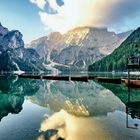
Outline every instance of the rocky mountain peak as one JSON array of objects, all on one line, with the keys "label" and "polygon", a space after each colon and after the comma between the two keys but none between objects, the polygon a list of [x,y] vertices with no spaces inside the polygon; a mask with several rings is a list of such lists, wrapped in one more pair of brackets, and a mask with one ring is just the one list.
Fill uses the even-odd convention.
[{"label": "rocky mountain peak", "polygon": [[4,50],[8,49],[9,48],[13,49],[18,48],[24,48],[24,43],[22,39],[23,36],[22,35],[18,30],[14,30],[12,31],[11,31],[4,35],[2,40],[1,44],[4,48]]},{"label": "rocky mountain peak", "polygon": [[1,22],[0,25],[0,39],[5,35],[8,33],[8,29],[2,26]]},{"label": "rocky mountain peak", "polygon": [[17,30],[8,31],[8,29],[4,27],[0,24],[0,60],[4,60],[1,62],[0,63],[0,71],[4,71],[8,72],[15,71],[31,71],[35,70],[37,71],[42,70],[46,70],[42,63],[42,61],[40,58],[39,54],[33,49],[28,49],[24,48],[24,42],[22,38],[24,36]]},{"label": "rocky mountain peak", "polygon": [[121,38],[125,38],[125,37],[130,35],[134,30],[129,30],[131,31],[127,31],[122,33],[116,34]]},{"label": "rocky mountain peak", "polygon": [[26,43],[26,48],[30,48],[28,47],[36,49],[36,46],[38,46],[42,45],[40,46],[48,44],[48,37],[46,36],[42,37],[41,37],[37,39],[32,41],[31,43],[27,44]]},{"label": "rocky mountain peak", "polygon": [[57,47],[61,45],[63,41],[63,37],[61,33],[57,32],[54,32],[50,34],[48,38],[48,43],[50,44],[48,44],[50,49],[57,49],[60,47]]},{"label": "rocky mountain peak", "polygon": [[105,28],[95,27],[85,26],[83,27],[78,27],[68,31],[66,34],[70,33],[74,33],[75,31],[75,33],[80,32],[97,32],[95,31],[100,32],[108,32],[108,29],[104,27]]},{"label": "rocky mountain peak", "polygon": [[98,60],[111,53],[127,38],[129,34],[125,34],[121,37],[116,34],[115,32],[111,32],[107,30],[107,28],[86,27],[79,27],[74,29],[73,29],[62,35],[58,32],[51,33],[48,38],[47,38],[45,43],[40,39],[36,40],[36,42],[40,42],[39,45],[35,44],[31,44],[31,48],[33,45],[39,53],[41,55],[39,56],[43,58],[45,64],[51,66],[55,67],[56,65],[60,67],[67,67],[78,68],[86,69],[89,65]]},{"label": "rocky mountain peak", "polygon": [[59,37],[62,37],[62,34],[59,32],[53,32],[49,34],[48,38],[49,40],[53,40]]},{"label": "rocky mountain peak", "polygon": [[86,27],[77,27],[68,31],[66,34],[68,33],[77,32],[83,31],[86,30],[84,31],[89,30],[93,27],[84,26]]},{"label": "rocky mountain peak", "polygon": [[90,27],[88,28],[92,31],[97,31],[100,32],[98,31],[104,32],[108,32],[108,29],[105,27]]}]

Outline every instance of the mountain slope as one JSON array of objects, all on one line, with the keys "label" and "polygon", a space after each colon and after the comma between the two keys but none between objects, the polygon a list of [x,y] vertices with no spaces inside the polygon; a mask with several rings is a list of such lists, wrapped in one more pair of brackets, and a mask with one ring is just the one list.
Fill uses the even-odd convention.
[{"label": "mountain slope", "polygon": [[[140,27],[132,33],[120,46],[120,47],[116,49],[113,53],[99,61],[94,63],[94,64],[89,66],[89,71],[125,71],[127,70],[126,65],[126,59],[130,56],[134,54],[135,56],[135,54],[139,54],[140,56]],[[137,44],[137,49],[136,47]]]},{"label": "mountain slope", "polygon": [[0,24],[0,60],[3,60],[1,61],[0,62],[0,71],[33,71],[33,70],[37,71],[41,70],[45,70],[45,68],[42,63],[42,61],[40,58],[40,57],[37,52],[33,49],[28,49],[24,48],[24,43],[22,39],[22,35],[19,31],[15,30],[11,31],[8,31],[8,29],[4,27]]},{"label": "mountain slope", "polygon": [[56,32],[50,34],[50,36],[41,38],[34,41],[27,45],[27,47],[33,48],[39,53],[40,57],[42,57],[45,65],[50,65],[55,63],[56,64],[52,66],[55,67],[62,70],[63,70],[65,66],[66,69],[81,69],[85,70],[87,69],[89,65],[98,60],[109,54],[116,48],[128,37],[129,33],[128,34],[118,35],[113,32],[109,32],[106,28],[98,28],[84,27],[80,27],[72,30],[62,35],[60,33]]}]

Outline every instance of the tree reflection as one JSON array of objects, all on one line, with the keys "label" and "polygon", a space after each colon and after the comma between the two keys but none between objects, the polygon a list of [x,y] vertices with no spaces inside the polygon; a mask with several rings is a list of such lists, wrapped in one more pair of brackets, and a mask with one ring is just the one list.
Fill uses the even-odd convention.
[{"label": "tree reflection", "polygon": [[8,115],[10,113],[14,114],[13,113],[17,114],[18,113],[22,110],[22,106],[24,101],[24,96],[30,96],[35,94],[39,89],[39,82],[41,82],[37,80],[19,79],[13,75],[5,75],[0,77],[0,122],[3,117]]},{"label": "tree reflection", "polygon": [[[122,84],[120,85],[111,84],[101,83],[99,83],[103,86],[113,92],[116,96],[120,98],[121,101],[125,104],[126,108],[126,126],[127,128],[136,129],[138,128],[138,123],[137,119],[140,119],[140,90],[136,89],[131,89],[131,91],[129,87],[129,89]],[[133,124],[132,122],[133,119]]]}]

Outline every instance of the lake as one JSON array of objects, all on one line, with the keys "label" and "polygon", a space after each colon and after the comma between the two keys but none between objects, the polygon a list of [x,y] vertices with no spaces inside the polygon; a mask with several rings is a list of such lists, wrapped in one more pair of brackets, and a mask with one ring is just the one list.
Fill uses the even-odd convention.
[{"label": "lake", "polygon": [[120,85],[101,83],[91,80],[87,82],[59,81],[40,80],[30,79],[19,79],[15,76],[12,75],[8,76],[0,76],[0,140],[61,140],[65,139],[66,140],[140,140],[140,89],[131,89],[129,94],[127,91],[127,87],[123,83]]}]

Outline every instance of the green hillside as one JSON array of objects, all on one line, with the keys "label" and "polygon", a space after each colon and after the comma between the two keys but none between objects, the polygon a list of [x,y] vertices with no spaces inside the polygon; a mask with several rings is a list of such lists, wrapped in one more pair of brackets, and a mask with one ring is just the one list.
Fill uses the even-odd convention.
[{"label": "green hillside", "polygon": [[127,58],[133,55],[140,55],[140,27],[132,33],[120,46],[121,47],[119,47],[111,54],[98,61],[93,64],[89,66],[89,71],[94,71],[98,72],[97,71],[103,72],[120,71],[125,71],[127,70],[126,63]]}]

